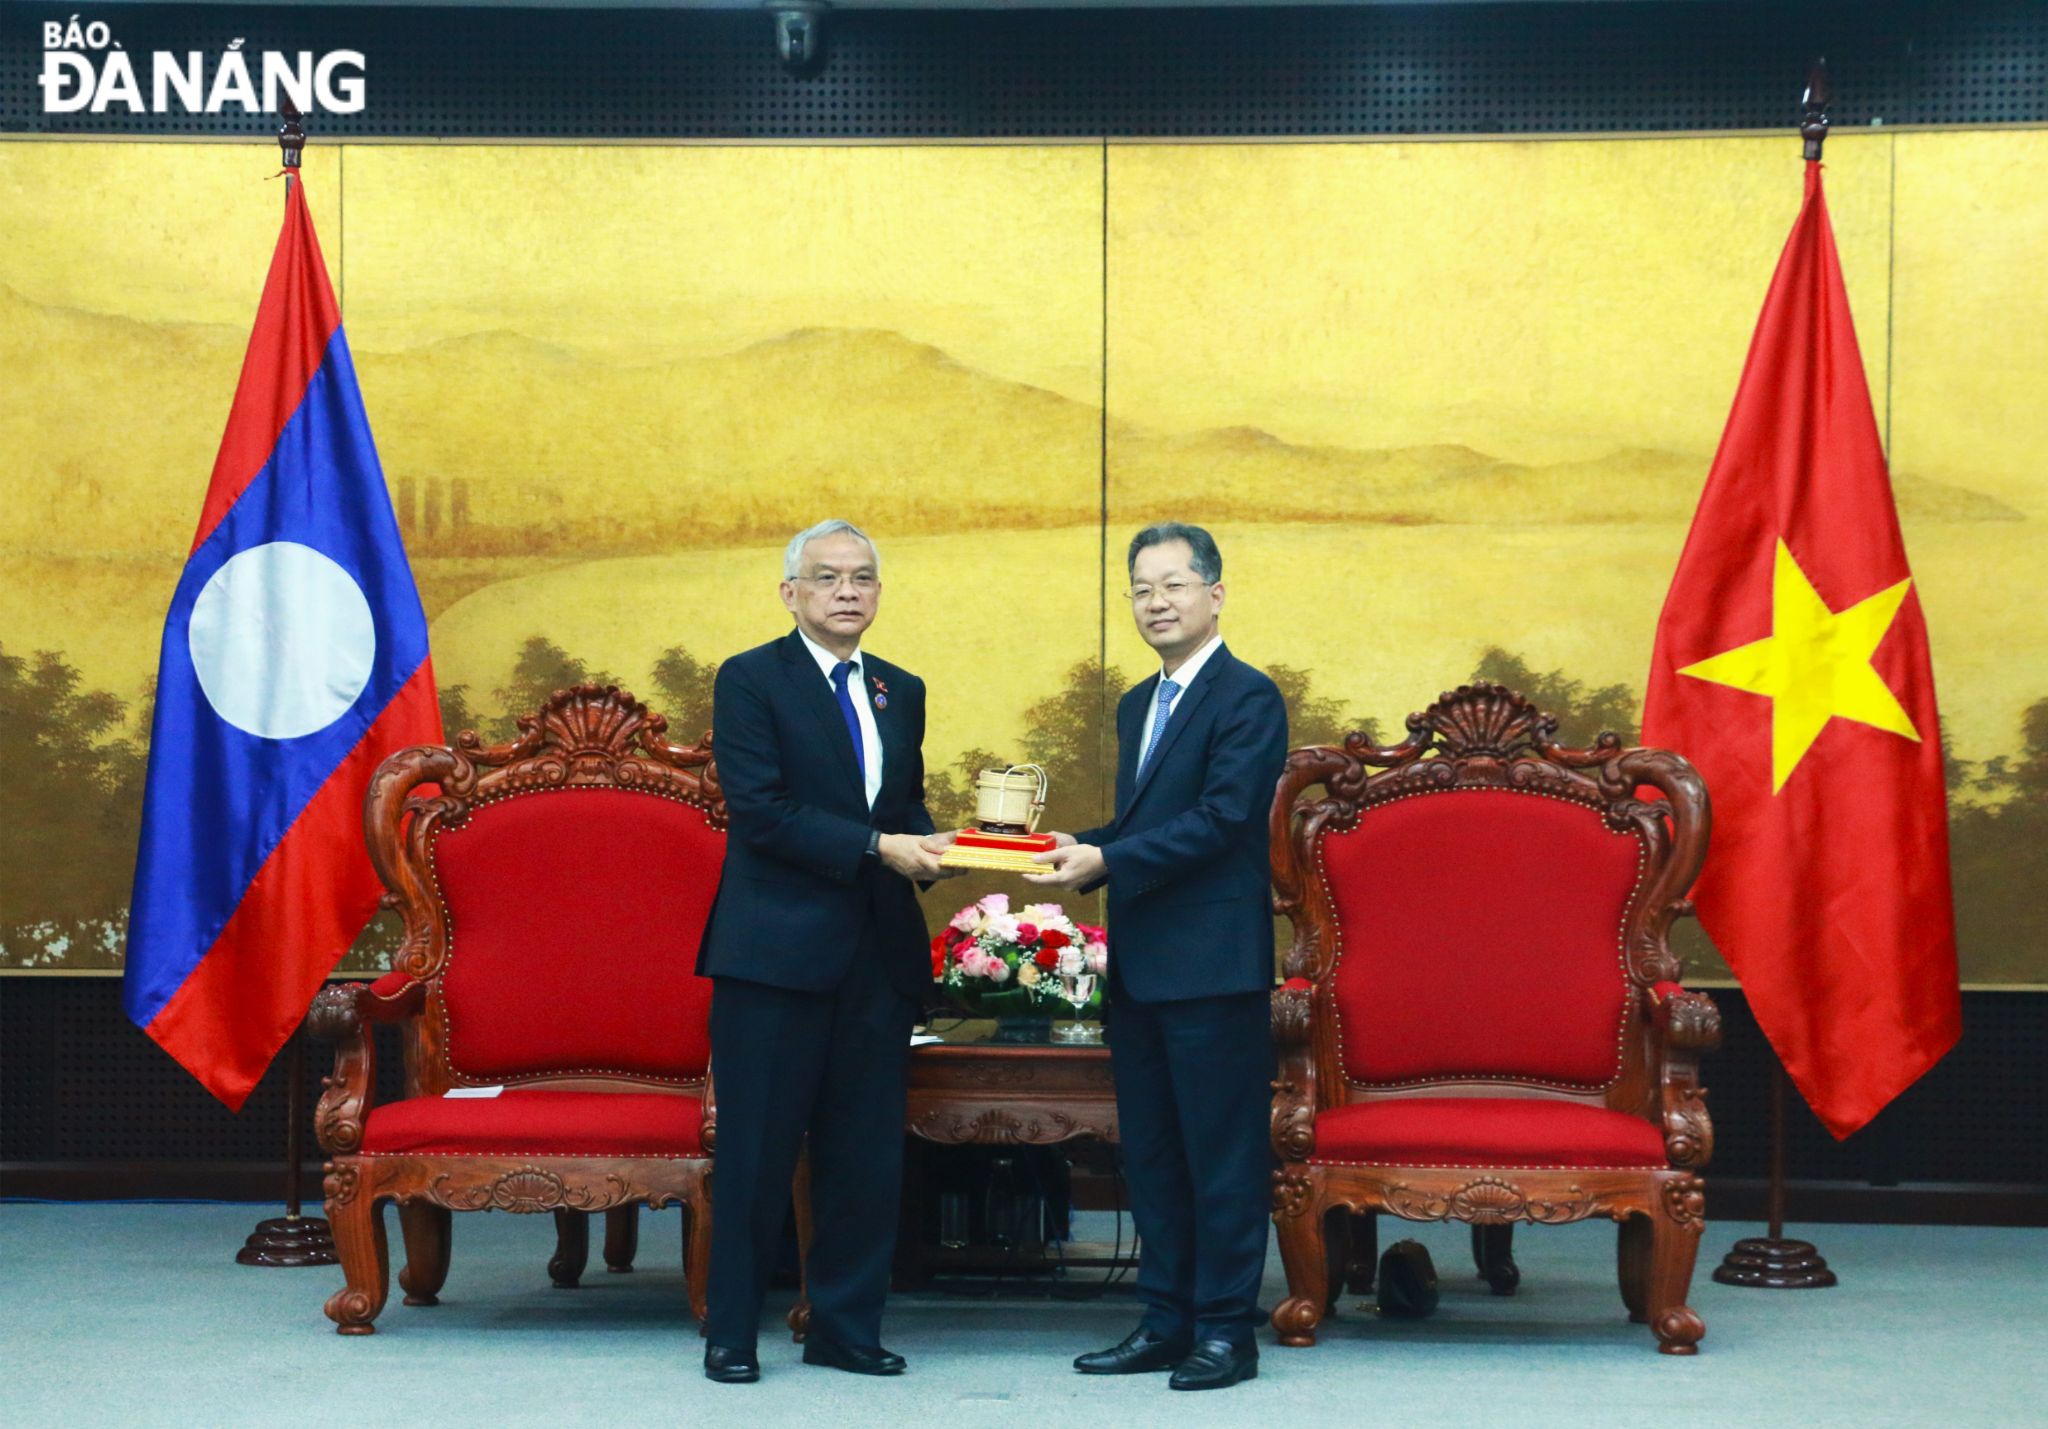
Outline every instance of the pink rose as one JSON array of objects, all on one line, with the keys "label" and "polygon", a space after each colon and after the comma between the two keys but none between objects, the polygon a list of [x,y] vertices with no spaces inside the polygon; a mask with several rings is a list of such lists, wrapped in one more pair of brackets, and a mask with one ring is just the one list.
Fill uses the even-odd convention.
[{"label": "pink rose", "polygon": [[1085,947],[1085,964],[1088,971],[1099,976],[1106,974],[1107,970],[1108,949],[1104,942],[1092,942]]},{"label": "pink rose", "polygon": [[981,918],[981,910],[979,904],[971,904],[958,912],[949,922],[949,927],[962,933],[971,933]]},{"label": "pink rose", "polygon": [[993,892],[980,899],[977,906],[990,915],[1008,914],[1010,906],[1009,894],[1001,892]]},{"label": "pink rose", "polygon": [[1000,984],[1007,981],[1011,974],[1011,970],[1007,963],[997,958],[990,958],[986,975],[993,983]]},{"label": "pink rose", "polygon": [[1017,941],[1027,946],[1037,941],[1040,935],[1039,930],[1035,925],[1027,922],[1018,924],[1017,931]]}]

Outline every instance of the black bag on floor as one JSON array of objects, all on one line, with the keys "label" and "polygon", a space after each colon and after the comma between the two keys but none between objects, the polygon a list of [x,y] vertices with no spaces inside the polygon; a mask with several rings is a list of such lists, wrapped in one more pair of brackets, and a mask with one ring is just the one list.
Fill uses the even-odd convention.
[{"label": "black bag on floor", "polygon": [[1439,1302],[1438,1282],[1429,1253],[1423,1245],[1412,1239],[1404,1239],[1388,1247],[1379,1260],[1376,1293],[1378,1309],[1382,1315],[1399,1318],[1423,1318],[1434,1312]]}]

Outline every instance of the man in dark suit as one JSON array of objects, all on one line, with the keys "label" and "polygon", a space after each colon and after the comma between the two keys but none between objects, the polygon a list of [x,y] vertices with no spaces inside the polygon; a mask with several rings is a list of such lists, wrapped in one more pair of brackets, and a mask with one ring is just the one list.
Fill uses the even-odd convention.
[{"label": "man in dark suit", "polygon": [[705,1374],[719,1383],[758,1380],[757,1325],[790,1201],[793,1172],[808,1134],[814,1237],[806,1266],[812,1321],[802,1360],[865,1374],[900,1374],[905,1362],[879,1344],[900,1190],[908,1035],[931,987],[927,941],[914,883],[942,877],[936,857],[951,836],[935,836],[923,794],[924,685],[914,674],[860,651],[860,638],[876,616],[881,585],[874,545],[856,526],[832,520],[801,533],[788,545],[780,593],[797,626],[789,635],[733,657],[720,666],[713,693],[716,767],[731,820],[721,883],[696,969],[715,980],[710,1025],[717,1108]]},{"label": "man in dark suit", "polygon": [[1110,1040],[1123,1156],[1142,1253],[1137,1289],[1145,1311],[1138,1329],[1116,1347],[1076,1359],[1082,1373],[1117,1374],[1172,1369],[1172,1389],[1222,1388],[1257,1375],[1256,1320],[1268,1228],[1268,1124],[1274,1060],[1268,1024],[1273,970],[1267,818],[1287,749],[1286,708],[1271,678],[1231,656],[1217,629],[1224,600],[1221,557],[1211,536],[1199,527],[1164,522],[1139,531],[1128,549],[1131,607],[1140,635],[1161,656],[1162,670],[1127,693],[1118,706],[1119,759],[1114,822],[1072,835],[1038,859],[1053,868],[1030,881],[1085,891],[1108,882]]}]

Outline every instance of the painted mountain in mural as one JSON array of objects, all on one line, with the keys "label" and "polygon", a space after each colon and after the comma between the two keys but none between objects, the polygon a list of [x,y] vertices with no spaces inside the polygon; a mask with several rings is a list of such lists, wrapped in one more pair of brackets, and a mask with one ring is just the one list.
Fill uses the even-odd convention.
[{"label": "painted mountain in mural", "polygon": [[[1098,407],[966,366],[939,349],[889,330],[801,328],[718,356],[615,366],[508,331],[481,332],[395,353],[357,350],[357,365],[388,477],[415,556],[595,555],[670,550],[775,536],[828,510],[859,510],[875,528],[905,534],[1067,527],[1097,519],[1103,426]],[[38,304],[0,288],[0,364],[35,376],[0,409],[0,447],[9,453],[11,501],[0,512],[0,547],[162,553],[168,530],[183,531],[214,453],[245,335],[225,327],[151,324]],[[1107,469],[1119,504],[1226,520],[1362,522],[1389,524],[1684,522],[1707,467],[1705,457],[1631,448],[1586,462],[1526,466],[1456,443],[1373,450],[1293,443],[1253,427],[1165,434],[1111,419]],[[1979,492],[1906,474],[1895,480],[1907,520],[2019,520],[2021,513]]]}]

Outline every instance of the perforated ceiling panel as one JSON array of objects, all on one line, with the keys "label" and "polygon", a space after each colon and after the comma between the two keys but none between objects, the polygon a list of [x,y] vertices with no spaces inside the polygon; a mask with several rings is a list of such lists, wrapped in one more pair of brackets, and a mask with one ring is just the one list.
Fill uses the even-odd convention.
[{"label": "perforated ceiling panel", "polygon": [[120,5],[94,13],[43,5],[7,5],[0,54],[0,126],[12,131],[78,133],[269,133],[274,119],[244,114],[43,113],[42,22],[103,17],[130,56],[198,50],[211,61],[239,37],[245,52],[356,49],[366,55],[367,101],[362,113],[316,115],[316,134],[527,138],[1176,136],[1570,132],[1779,128],[1793,122],[1808,59],[1823,52],[1834,66],[1837,125],[2048,122],[2048,4],[2032,3],[1689,3],[1451,4],[1173,11],[850,11],[833,17],[825,65],[808,79],[786,74],[773,54],[769,19],[759,12]]}]

